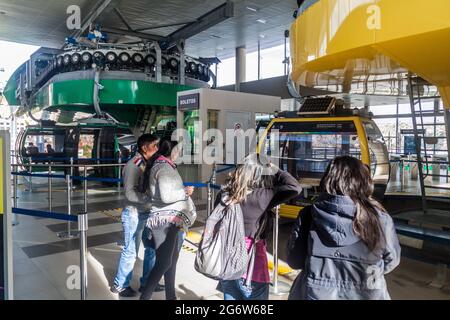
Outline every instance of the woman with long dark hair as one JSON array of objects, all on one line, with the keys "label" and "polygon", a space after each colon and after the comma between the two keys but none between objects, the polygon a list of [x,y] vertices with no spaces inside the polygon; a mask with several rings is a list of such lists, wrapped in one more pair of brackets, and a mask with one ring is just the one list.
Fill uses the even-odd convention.
[{"label": "woman with long dark hair", "polygon": [[400,262],[400,247],[393,221],[381,204],[372,198],[373,186],[370,169],[359,160],[348,156],[343,156],[333,159],[320,183],[323,193],[315,204],[304,209],[300,213],[288,244],[288,262],[291,267],[302,271],[293,284],[289,299],[390,299],[384,275],[394,269]]},{"label": "woman with long dark hair", "polygon": [[[254,244],[255,256],[251,278],[247,280],[248,274],[244,275],[241,279],[220,281],[220,286],[226,300],[268,300],[270,277],[268,271],[267,251],[265,242],[267,225],[266,221],[269,210],[299,195],[302,190],[298,182],[293,176],[270,163],[267,157],[254,153],[249,155],[244,159],[244,163],[239,165],[235,171],[231,173],[226,184],[216,199],[216,206],[225,194],[231,202],[240,204],[244,220],[245,238],[248,251]],[[257,234],[260,240],[255,239]]]},{"label": "woman with long dark hair", "polygon": [[156,252],[156,262],[147,278],[147,282],[142,291],[141,300],[149,300],[163,275],[165,283],[166,300],[176,300],[175,283],[176,266],[179,254],[179,239],[181,231],[187,231],[196,219],[195,207],[190,197],[194,191],[192,187],[185,188],[182,179],[177,170],[175,163],[181,152],[181,145],[174,141],[166,140],[161,140],[157,154],[151,158],[144,173],[144,177],[140,185],[140,190],[148,193],[152,207],[143,234],[143,241],[145,246],[154,248]]}]

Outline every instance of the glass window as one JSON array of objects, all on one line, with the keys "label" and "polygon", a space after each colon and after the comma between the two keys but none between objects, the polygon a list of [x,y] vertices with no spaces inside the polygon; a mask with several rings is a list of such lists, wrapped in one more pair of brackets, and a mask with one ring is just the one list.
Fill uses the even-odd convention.
[{"label": "glass window", "polygon": [[387,147],[385,141],[381,132],[375,123],[369,122],[364,122],[363,125],[365,129],[368,141],[369,150],[370,154],[370,163],[372,175],[373,175],[375,184],[380,183],[384,184],[388,182],[389,168],[389,157]]},{"label": "glass window", "polygon": [[60,153],[64,152],[64,137],[65,137],[63,133],[57,134],[50,132],[42,132],[39,134],[31,134],[26,137],[25,144],[26,155],[41,154],[45,154]]},{"label": "glass window", "polygon": [[361,157],[360,146],[355,125],[350,121],[337,122],[321,122],[317,123],[307,122],[278,122],[273,124],[266,140],[266,144],[264,149],[271,158],[284,170],[288,171],[299,179],[306,178],[321,178],[327,167],[330,161],[339,155],[350,155],[360,159]]},{"label": "glass window", "polygon": [[88,159],[93,158],[93,154],[94,144],[95,139],[94,134],[80,134],[78,149],[78,157]]},{"label": "glass window", "polygon": [[[267,49],[261,50],[261,79],[265,79],[284,75],[284,66],[283,62],[284,58],[284,44],[282,45]],[[288,46],[287,55],[289,58],[289,48]]]},{"label": "glass window", "polygon": [[234,57],[222,60],[222,62],[218,64],[217,71],[217,87],[230,85],[235,83],[236,72],[235,71],[235,61],[236,61],[235,57]]},{"label": "glass window", "polygon": [[186,149],[182,151],[184,155],[199,156],[200,154],[200,146],[202,137],[198,135],[202,134],[197,126],[198,126],[199,122],[199,110],[194,110],[192,111],[188,111],[184,112],[184,117],[183,124],[184,122],[184,127],[188,132],[190,141],[190,145],[186,144],[185,143]]}]

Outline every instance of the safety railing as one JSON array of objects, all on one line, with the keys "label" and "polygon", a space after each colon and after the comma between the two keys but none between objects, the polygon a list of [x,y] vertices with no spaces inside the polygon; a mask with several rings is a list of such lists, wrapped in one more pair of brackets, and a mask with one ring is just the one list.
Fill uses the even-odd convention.
[{"label": "safety railing", "polygon": [[[80,247],[80,295],[82,300],[87,299],[87,242],[88,220],[88,181],[108,182],[117,183],[120,192],[120,184],[124,181],[121,177],[121,170],[118,170],[118,178],[111,178],[89,177],[87,167],[105,167],[124,166],[126,163],[106,164],[56,164],[50,163],[48,164],[32,164],[28,165],[29,171],[16,171],[12,170],[13,182],[13,205],[12,212],[14,215],[15,226],[18,224],[17,215],[25,215],[67,221],[67,232],[57,233],[58,237],[63,238],[72,238],[79,235]],[[28,177],[30,178],[35,177],[48,178],[48,211],[27,209],[18,207],[18,197],[17,193],[18,181],[18,176]],[[53,212],[52,179],[65,179],[66,183],[67,201],[67,213]],[[72,214],[72,186],[74,180],[83,181],[83,201],[84,207],[82,212],[75,215]],[[74,176],[70,174],[63,175],[59,174],[52,174],[52,169],[57,168],[72,169],[76,167],[83,168],[83,176]],[[32,173],[33,167],[44,167],[48,168],[48,174],[38,173]],[[78,222],[78,229],[75,233],[71,229],[71,222]],[[24,167],[19,164],[11,164],[13,168]]]},{"label": "safety railing", "polygon": [[[15,215],[21,215],[39,217],[58,220],[67,221],[68,225],[68,234],[70,237],[70,222],[78,222],[78,226],[80,249],[79,258],[80,256],[80,296],[81,300],[85,300],[87,296],[87,240],[88,222],[87,207],[85,204],[85,210],[77,215],[71,215],[71,200],[70,193],[71,193],[69,180],[73,178],[68,175],[63,178],[67,179],[68,208],[67,213],[52,212],[51,201],[49,205],[50,206],[49,211],[27,209],[18,207],[17,199],[17,193],[16,184],[14,187],[13,198],[14,204],[11,212]],[[15,181],[17,181],[17,176],[24,175],[27,173],[12,172]],[[44,176],[48,176],[50,180],[53,178],[62,178],[58,175],[50,175],[41,175]]]},{"label": "safety railing", "polygon": [[[96,167],[118,166],[122,166],[126,164],[97,164],[93,165],[61,164],[32,164],[31,167],[44,166],[49,167],[49,174],[39,174],[28,172],[11,172],[14,178],[13,189],[13,194],[14,204],[12,210],[14,214],[33,216],[67,221],[67,232],[58,234],[59,237],[64,237],[71,238],[78,235],[80,243],[80,291],[81,300],[85,300],[88,294],[87,271],[87,242],[88,220],[88,181],[109,182],[117,182],[120,189],[120,183],[124,182],[120,176],[117,178],[110,178],[88,177],[87,172],[87,167],[98,166]],[[17,185],[17,176],[41,177],[48,178],[48,203],[49,211],[34,210],[18,208]],[[196,182],[187,182],[183,185],[187,187],[192,186],[198,188],[207,188],[208,192],[207,203],[207,215],[209,216],[214,208],[214,199],[213,194],[222,187],[216,184],[216,175],[233,169],[236,165],[224,165],[226,168],[218,169],[214,164],[211,178],[206,183]],[[274,262],[273,273],[273,284],[272,293],[277,295],[287,293],[280,289],[280,283],[278,277],[279,260],[278,256],[279,222],[279,206],[275,208],[273,239],[273,258]],[[67,213],[52,212],[52,179],[66,179],[67,205]],[[83,203],[84,205],[83,212],[76,215],[72,215],[72,201],[71,197],[73,180],[78,180],[83,181]],[[52,174],[51,170],[56,167],[64,168],[83,167],[83,176],[64,175]],[[76,234],[71,229],[71,222],[78,222],[78,229]],[[16,164],[12,167],[20,167],[21,165]]]},{"label": "safety railing", "polygon": [[[439,181],[441,178],[445,178],[447,183],[449,183],[450,175],[450,162],[446,161],[434,161],[428,160],[426,165],[424,162],[424,172],[426,172],[424,179],[431,177],[431,178]],[[418,166],[418,161],[413,159],[392,159],[389,164],[398,164],[400,172],[400,185],[402,193],[406,184],[405,180],[406,178],[405,171],[409,171],[413,178],[414,174],[411,173],[413,168],[412,165],[417,164]],[[440,185],[440,186],[427,185],[426,188],[435,189],[450,190],[450,187]],[[441,174],[442,171],[446,171],[446,174]]]}]

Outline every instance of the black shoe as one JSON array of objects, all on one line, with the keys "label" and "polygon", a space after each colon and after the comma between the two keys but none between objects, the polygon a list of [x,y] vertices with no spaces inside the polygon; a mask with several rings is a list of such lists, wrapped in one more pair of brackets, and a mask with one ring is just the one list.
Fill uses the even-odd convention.
[{"label": "black shoe", "polygon": [[128,287],[119,292],[119,296],[122,297],[135,297],[137,293],[130,287]]},{"label": "black shoe", "polygon": [[116,294],[122,291],[124,289],[119,288],[115,285],[113,285],[110,289],[111,292]]},{"label": "black shoe", "polygon": [[[165,290],[165,286],[163,285],[158,284],[155,289],[155,292],[161,292]],[[145,287],[141,286],[138,291],[141,293],[143,293],[144,289],[144,288]]]},{"label": "black shoe", "polygon": [[155,289],[155,292],[160,292],[165,291],[165,286],[160,284],[158,284]]}]

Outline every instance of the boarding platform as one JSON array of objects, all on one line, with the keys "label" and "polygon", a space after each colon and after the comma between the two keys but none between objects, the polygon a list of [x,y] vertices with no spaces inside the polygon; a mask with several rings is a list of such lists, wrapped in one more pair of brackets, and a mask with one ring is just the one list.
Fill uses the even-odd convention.
[{"label": "boarding platform", "polygon": [[[17,188],[17,205],[24,210],[22,215],[17,213],[13,229],[14,299],[21,300],[81,300],[81,284],[79,280],[80,252],[80,238],[77,221],[71,221],[71,232],[75,234],[70,239],[61,233],[67,232],[67,184],[63,179],[52,179],[52,212],[59,212],[62,216],[52,216],[48,210],[48,177],[32,177],[32,191],[25,176],[19,176]],[[120,298],[109,289],[114,279],[122,244],[121,205],[124,192],[116,187],[105,187],[101,183],[90,180],[87,186],[87,206],[86,271],[87,279],[85,300],[96,300],[139,299],[137,298]],[[221,292],[217,290],[217,281],[211,280],[196,272],[194,268],[194,258],[207,214],[207,202],[197,201],[199,218],[185,239],[178,262],[176,283],[177,293],[181,300],[219,300],[223,298]],[[428,261],[422,261],[404,255],[400,266],[387,276],[389,289],[393,299],[449,299],[449,283],[448,278],[442,287],[431,286],[436,277],[436,266]],[[287,291],[300,271],[290,269],[286,264],[284,251],[292,224],[292,220],[282,219],[279,221],[278,286],[278,294],[271,293],[270,299],[287,299]],[[71,210],[73,217],[79,219],[78,213],[83,212],[85,204],[84,187],[80,186],[72,190],[71,201]],[[143,246],[141,245],[131,286],[136,290],[139,286],[139,278],[142,270]],[[268,243],[270,273],[273,280],[273,241],[269,238]],[[153,296],[153,300],[165,300],[164,292],[156,292]],[[415,237],[408,233],[404,239]]]}]

